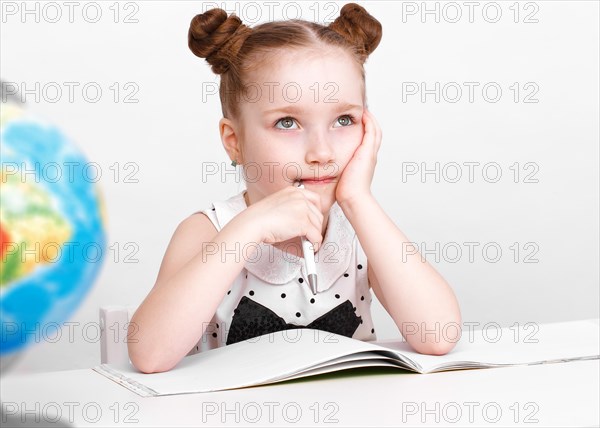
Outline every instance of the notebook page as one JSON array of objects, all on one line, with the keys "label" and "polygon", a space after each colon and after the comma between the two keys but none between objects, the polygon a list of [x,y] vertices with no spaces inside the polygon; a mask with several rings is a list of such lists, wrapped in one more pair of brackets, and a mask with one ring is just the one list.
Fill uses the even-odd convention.
[{"label": "notebook page", "polygon": [[[175,367],[168,372],[147,374],[139,372],[132,365],[104,365],[113,371],[112,379],[116,381],[114,370],[120,374],[119,384],[128,382],[136,387],[131,389],[138,394],[143,389],[148,393],[143,395],[164,395],[225,390],[254,385],[288,377],[345,355],[382,349],[377,345],[314,329],[293,329],[268,334],[252,339],[186,357]],[[109,377],[100,366],[93,369]]]},{"label": "notebook page", "polygon": [[395,350],[409,358],[421,367],[422,372],[430,372],[444,367],[453,368],[467,367],[472,368],[522,364],[536,364],[547,361],[568,360],[600,356],[600,331],[598,320],[582,320],[556,323],[538,324],[519,323],[519,327],[497,329],[493,328],[472,330],[470,335],[468,330],[463,328],[462,336],[452,351],[445,355],[440,356],[426,355],[415,352],[408,343],[397,341],[377,342],[382,346]]}]

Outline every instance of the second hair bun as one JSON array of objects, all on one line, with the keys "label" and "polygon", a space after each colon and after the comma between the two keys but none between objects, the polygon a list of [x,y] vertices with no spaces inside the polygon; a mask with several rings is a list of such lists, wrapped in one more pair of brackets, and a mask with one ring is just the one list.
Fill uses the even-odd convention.
[{"label": "second hair bun", "polygon": [[380,42],[382,37],[382,27],[380,22],[371,15],[361,6],[355,3],[348,3],[342,7],[339,17],[328,26],[345,38],[351,45],[355,46],[359,54],[363,57],[363,61],[376,49]]}]

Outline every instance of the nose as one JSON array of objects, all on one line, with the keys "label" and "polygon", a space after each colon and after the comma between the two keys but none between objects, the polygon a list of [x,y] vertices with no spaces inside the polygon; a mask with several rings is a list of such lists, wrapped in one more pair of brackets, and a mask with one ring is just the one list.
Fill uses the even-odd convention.
[{"label": "nose", "polygon": [[314,130],[307,134],[306,151],[305,159],[308,164],[318,164],[325,165],[334,162],[335,156],[331,142],[328,138],[326,132],[319,130]]}]

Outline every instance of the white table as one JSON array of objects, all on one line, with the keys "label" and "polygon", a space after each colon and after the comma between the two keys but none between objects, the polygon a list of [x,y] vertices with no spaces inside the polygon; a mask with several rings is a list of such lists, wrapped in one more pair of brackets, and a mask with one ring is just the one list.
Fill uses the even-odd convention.
[{"label": "white table", "polygon": [[599,425],[600,359],[565,363],[447,372],[424,375],[386,369],[369,369],[346,372],[337,376],[326,375],[271,385],[213,393],[142,398],[90,369],[52,372],[2,377],[0,391],[4,414],[17,413],[9,421],[19,421],[18,414],[24,410],[28,425],[34,424],[36,412],[45,424],[61,416],[65,426],[202,426],[397,426],[401,425],[414,426],[567,426],[590,427]]}]

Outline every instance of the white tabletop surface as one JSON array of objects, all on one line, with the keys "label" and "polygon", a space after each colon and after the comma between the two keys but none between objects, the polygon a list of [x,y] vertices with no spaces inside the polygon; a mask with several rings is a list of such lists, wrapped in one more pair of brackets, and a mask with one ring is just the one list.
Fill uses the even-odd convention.
[{"label": "white tabletop surface", "polygon": [[18,422],[19,414],[23,412],[27,425],[35,425],[36,411],[40,422],[45,425],[61,416],[62,426],[287,426],[493,426],[567,426],[590,427],[599,425],[600,359],[563,363],[447,372],[423,375],[399,370],[377,369],[344,372],[340,375],[326,375],[278,384],[220,392],[143,398],[90,369],[7,376],[2,378],[0,389],[4,414],[2,424]]}]

